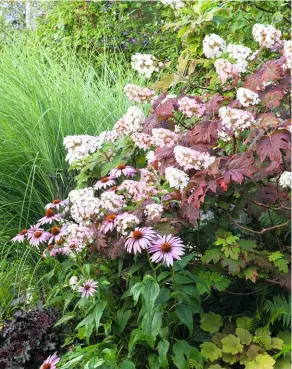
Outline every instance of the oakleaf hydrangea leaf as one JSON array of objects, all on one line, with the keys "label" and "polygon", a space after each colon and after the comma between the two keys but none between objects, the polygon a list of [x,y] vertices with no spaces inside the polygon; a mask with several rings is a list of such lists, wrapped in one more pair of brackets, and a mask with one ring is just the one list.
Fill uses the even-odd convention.
[{"label": "oakleaf hydrangea leaf", "polygon": [[205,314],[201,314],[201,324],[200,326],[202,330],[212,333],[214,333],[218,332],[223,323],[222,320],[221,316],[212,312]]},{"label": "oakleaf hydrangea leaf", "polygon": [[202,356],[205,358],[211,360],[209,361],[214,361],[222,357],[222,352],[214,343],[210,342],[204,342],[204,343],[200,345],[201,351]]},{"label": "oakleaf hydrangea leaf", "polygon": [[247,345],[249,345],[250,344],[252,340],[252,336],[250,332],[249,331],[242,328],[237,328],[236,330],[236,334],[239,338],[241,343]]},{"label": "oakleaf hydrangea leaf", "polygon": [[242,344],[241,346],[240,339],[234,335],[231,334],[221,340],[223,345],[222,351],[225,353],[230,353],[233,355],[234,355],[243,351],[243,346]]}]

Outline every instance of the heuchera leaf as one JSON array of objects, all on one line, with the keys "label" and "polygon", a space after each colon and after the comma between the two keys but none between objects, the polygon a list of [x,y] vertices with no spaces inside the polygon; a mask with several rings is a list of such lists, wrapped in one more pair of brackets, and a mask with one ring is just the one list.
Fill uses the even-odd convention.
[{"label": "heuchera leaf", "polygon": [[290,150],[291,135],[286,131],[281,132],[277,132],[262,138],[256,148],[256,151],[259,157],[262,162],[268,157],[272,161],[279,162],[277,163],[282,163],[282,155],[281,150]]},{"label": "heuchera leaf", "polygon": [[243,154],[236,154],[230,157],[227,162],[225,167],[224,178],[226,185],[233,181],[240,184],[244,181],[244,176],[251,177],[255,173],[256,169],[253,164],[254,164],[254,160],[252,154],[247,152]]},{"label": "heuchera leaf", "polygon": [[205,314],[201,314],[201,322],[200,326],[202,330],[212,333],[217,333],[222,325],[223,325],[222,319],[220,315],[213,312],[212,312]]},{"label": "heuchera leaf", "polygon": [[252,336],[250,332],[249,331],[242,328],[237,328],[236,330],[236,334],[239,338],[241,343],[245,345],[249,345],[252,341]]},{"label": "heuchera leaf", "polygon": [[205,358],[211,360],[209,361],[214,361],[222,357],[222,352],[214,343],[210,342],[205,342],[200,345],[201,351],[202,356]]},{"label": "heuchera leaf", "polygon": [[240,353],[243,351],[243,345],[241,345],[240,340],[239,338],[234,335],[231,334],[221,340],[222,344],[223,345],[222,350],[224,353],[229,353],[233,355],[237,355],[235,354]]}]

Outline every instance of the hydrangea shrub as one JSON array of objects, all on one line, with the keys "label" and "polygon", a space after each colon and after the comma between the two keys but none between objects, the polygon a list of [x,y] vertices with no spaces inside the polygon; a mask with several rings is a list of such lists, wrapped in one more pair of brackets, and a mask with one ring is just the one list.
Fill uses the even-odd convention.
[{"label": "hydrangea shrub", "polygon": [[[242,45],[226,44],[224,39],[214,34],[205,36],[203,47],[206,58],[213,59],[209,87],[197,85],[187,79],[176,84],[176,94],[165,92],[156,95],[157,85],[146,87],[127,85],[124,93],[135,103],[113,127],[97,137],[81,136],[67,137],[64,143],[68,151],[67,159],[76,175],[76,189],[70,192],[66,200],[55,200],[46,206],[45,216],[29,229],[21,231],[13,241],[26,242],[41,251],[46,259],[59,264],[63,275],[48,298],[47,304],[53,304],[60,295],[66,294],[65,314],[57,324],[63,324],[78,318],[79,323],[66,339],[67,346],[77,340],[78,344],[57,363],[57,368],[135,368],[273,369],[285,364],[290,347],[281,337],[281,329],[288,327],[286,295],[290,285],[288,243],[290,216],[291,175],[290,162],[291,135],[289,116],[289,105],[291,48],[274,27],[255,25],[253,35],[260,48],[255,52]],[[152,72],[155,59],[147,55],[133,58],[134,68],[148,78]],[[280,309],[271,301],[260,314],[265,296],[279,295]],[[261,51],[269,52],[269,60],[261,61]]]}]

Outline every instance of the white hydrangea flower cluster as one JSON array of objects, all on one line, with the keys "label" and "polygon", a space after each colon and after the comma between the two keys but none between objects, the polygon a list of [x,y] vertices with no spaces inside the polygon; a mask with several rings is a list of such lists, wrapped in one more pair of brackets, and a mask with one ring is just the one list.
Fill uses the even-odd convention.
[{"label": "white hydrangea flower cluster", "polygon": [[66,156],[66,160],[70,165],[77,164],[82,164],[84,159],[88,157],[88,156],[96,151],[96,150],[101,148],[104,141],[104,137],[85,135],[79,135],[77,136],[66,136],[63,141],[64,145],[68,152]]},{"label": "white hydrangea flower cluster", "polygon": [[147,151],[146,158],[146,159],[148,163],[149,164],[153,163],[155,160],[155,155],[154,151],[149,151],[148,153]]},{"label": "white hydrangea flower cluster", "polygon": [[238,61],[239,60],[245,60],[251,55],[252,51],[250,48],[242,45],[230,44],[228,44],[227,47],[227,51],[232,58]]},{"label": "white hydrangea flower cluster", "polygon": [[219,110],[219,115],[222,120],[222,125],[223,131],[226,127],[228,129],[232,129],[235,131],[243,131],[250,128],[251,125],[255,123],[255,120],[251,112],[227,107],[221,107]]},{"label": "white hydrangea flower cluster", "polygon": [[228,142],[232,140],[232,136],[225,131],[224,129],[220,130],[218,128],[217,134],[218,132],[218,139],[220,139],[225,142]]},{"label": "white hydrangea flower cluster", "polygon": [[200,117],[204,114],[205,110],[205,108],[204,104],[198,103],[195,98],[192,98],[185,96],[178,100],[179,111],[183,113],[187,118],[190,118],[195,115],[195,116]]},{"label": "white hydrangea flower cluster", "polygon": [[260,103],[259,95],[256,93],[248,89],[244,88],[238,88],[237,93],[237,99],[241,104],[242,106],[247,107],[251,105],[255,105],[259,103]]},{"label": "white hydrangea flower cluster", "polygon": [[149,102],[155,95],[155,91],[150,89],[146,87],[143,88],[137,85],[131,84],[127,84],[124,89],[124,91],[127,97],[130,101],[141,102]]},{"label": "white hydrangea flower cluster", "polygon": [[184,7],[185,6],[183,1],[179,0],[160,0],[162,4],[167,5],[174,9],[178,10]]},{"label": "white hydrangea flower cluster", "polygon": [[150,54],[145,54],[137,53],[131,56],[131,64],[133,69],[137,71],[140,75],[147,77],[145,78],[150,78],[153,73],[154,72],[159,71],[158,64],[156,57]]},{"label": "white hydrangea flower cluster", "polygon": [[66,238],[66,242],[63,247],[61,251],[65,254],[72,254],[75,252],[81,252],[86,246],[94,241],[94,233],[92,228],[90,227],[85,226],[81,224],[71,223],[67,222],[69,223],[66,223],[67,231],[68,234]]},{"label": "white hydrangea flower cluster", "polygon": [[284,42],[284,55],[286,59],[286,61],[285,66],[290,69],[292,68],[292,41],[290,40]]},{"label": "white hydrangea flower cluster", "polygon": [[127,205],[124,197],[121,195],[116,194],[114,191],[106,191],[108,192],[103,192],[100,197],[100,203],[101,203],[103,208],[104,208],[108,211],[112,212],[116,212],[120,210]]},{"label": "white hydrangea flower cluster", "polygon": [[235,65],[224,59],[217,59],[214,64],[216,71],[222,84],[223,84],[230,78],[234,78],[239,72],[236,66],[237,65]]},{"label": "white hydrangea flower cluster", "polygon": [[220,57],[222,53],[226,51],[226,44],[225,42],[219,35],[215,34],[209,34],[211,35],[206,35],[203,41],[203,51],[206,57],[212,59]]},{"label": "white hydrangea flower cluster", "polygon": [[279,180],[279,182],[280,186],[284,188],[286,187],[290,187],[291,190],[292,188],[292,172],[284,171],[286,172],[283,172]]},{"label": "white hydrangea flower cluster", "polygon": [[201,152],[191,149],[187,147],[180,146],[176,146],[174,149],[174,155],[176,160],[178,164],[186,170],[190,169],[194,169],[198,170],[205,169],[214,163],[215,159],[215,157],[210,156],[209,153]]},{"label": "white hydrangea flower cluster", "polygon": [[152,203],[154,204],[150,204],[146,205],[145,211],[145,215],[150,219],[148,220],[156,220],[160,219],[163,212],[163,206],[160,204]]},{"label": "white hydrangea flower cluster", "polygon": [[70,208],[70,212],[73,219],[77,222],[81,224],[89,224],[92,220],[104,215],[102,208],[102,204],[98,198],[94,197],[94,191],[91,187],[79,190],[74,190],[69,193],[69,200],[71,204]]},{"label": "white hydrangea flower cluster", "polygon": [[165,177],[168,182],[169,182],[170,186],[177,189],[182,190],[186,187],[189,181],[189,176],[184,172],[180,170],[173,167],[167,167],[165,170]]},{"label": "white hydrangea flower cluster", "polygon": [[126,198],[129,198],[135,201],[139,201],[143,199],[149,198],[151,196],[155,196],[158,192],[154,186],[150,186],[145,183],[146,182],[130,180],[126,180],[122,182],[122,183],[119,187],[119,191],[124,191],[125,193],[124,194]]},{"label": "white hydrangea flower cluster", "polygon": [[153,143],[152,135],[151,137],[150,135],[143,133],[136,132],[132,134],[131,137],[136,147],[137,147],[143,150],[149,150],[151,147]]},{"label": "white hydrangea flower cluster", "polygon": [[159,178],[158,177],[157,173],[155,173],[146,169],[142,168],[144,169],[140,169],[140,181],[145,183],[148,184],[154,184],[158,183]]},{"label": "white hydrangea flower cluster", "polygon": [[115,220],[115,226],[117,230],[117,232],[121,234],[122,235],[127,235],[128,231],[129,228],[133,229],[134,228],[140,223],[138,218],[132,214],[125,212],[126,213],[119,214]]},{"label": "white hydrangea flower cluster", "polygon": [[156,128],[152,129],[152,141],[155,146],[160,147],[166,146],[169,147],[173,147],[176,143],[178,139],[178,137],[176,133],[167,129],[161,128]]},{"label": "white hydrangea flower cluster", "polygon": [[121,135],[130,135],[133,133],[137,132],[141,129],[143,120],[145,119],[143,111],[139,108],[135,106],[131,106],[123,117],[116,122],[113,128],[113,130],[117,133]]},{"label": "white hydrangea flower cluster", "polygon": [[235,66],[239,73],[247,72],[247,68],[248,64],[247,60],[252,53],[252,50],[249,48],[241,45],[229,44],[227,46],[227,51],[232,58],[236,60]]},{"label": "white hydrangea flower cluster", "polygon": [[256,42],[258,42],[260,46],[264,46],[268,48],[268,49],[272,49],[276,46],[281,44],[281,31],[276,29],[276,28],[271,25],[256,24],[253,26],[252,33],[254,38]]}]

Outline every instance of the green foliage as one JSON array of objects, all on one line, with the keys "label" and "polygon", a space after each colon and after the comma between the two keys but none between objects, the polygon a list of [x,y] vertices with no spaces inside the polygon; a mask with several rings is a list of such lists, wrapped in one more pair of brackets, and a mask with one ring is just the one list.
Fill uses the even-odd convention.
[{"label": "green foliage", "polygon": [[82,57],[90,55],[93,61],[99,64],[103,62],[103,53],[119,54],[119,57],[128,62],[131,55],[137,52],[155,54],[163,59],[177,58],[179,45],[175,31],[162,32],[162,27],[165,22],[173,17],[172,11],[159,2],[138,1],[128,2],[86,1],[54,2],[50,1],[45,4],[45,15],[38,18],[36,32],[41,41],[51,47],[57,46],[60,51],[65,48],[74,48]]},{"label": "green foliage", "polygon": [[283,327],[287,328],[288,327],[290,326],[291,322],[291,304],[290,299],[286,297],[283,295],[276,295],[278,296],[274,296],[272,300],[269,300],[265,301],[264,306],[265,311],[269,313],[269,321],[272,325],[275,321],[282,321]]}]

